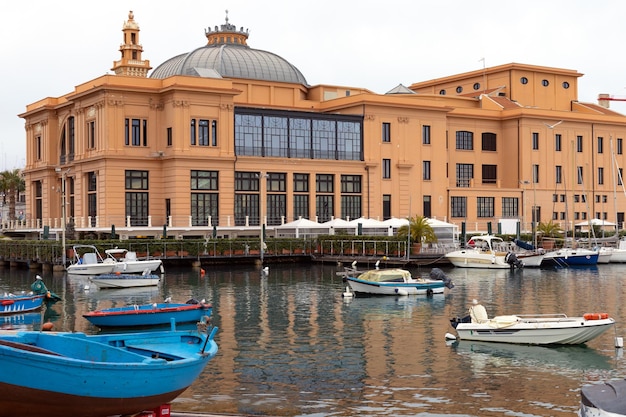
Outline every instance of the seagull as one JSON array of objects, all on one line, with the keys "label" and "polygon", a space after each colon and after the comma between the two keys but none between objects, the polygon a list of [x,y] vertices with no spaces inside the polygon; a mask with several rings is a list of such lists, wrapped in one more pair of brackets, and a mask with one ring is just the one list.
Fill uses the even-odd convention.
[{"label": "seagull", "polygon": [[170,303],[171,301],[171,297],[167,297],[164,301],[166,303]]},{"label": "seagull", "polygon": [[560,124],[563,123],[563,120],[560,121],[555,123],[556,124],[551,125],[547,123],[544,122],[544,123],[548,128],[553,129]]}]

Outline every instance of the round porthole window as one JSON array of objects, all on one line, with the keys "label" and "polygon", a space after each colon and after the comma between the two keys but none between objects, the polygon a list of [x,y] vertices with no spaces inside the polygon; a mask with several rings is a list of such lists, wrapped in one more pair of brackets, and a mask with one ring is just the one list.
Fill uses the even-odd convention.
[{"label": "round porthole window", "polygon": [[570,86],[569,82],[566,82],[566,81],[562,83],[562,85],[564,89],[568,89]]},{"label": "round porthole window", "polygon": [[446,95],[446,90],[443,89],[439,91],[439,94],[442,95]]},{"label": "round porthole window", "polygon": [[481,86],[480,87],[480,83],[474,83],[473,87],[475,91],[476,90],[479,90]]},{"label": "round porthole window", "polygon": [[463,87],[462,86],[458,86],[456,89],[456,90],[457,93],[461,93],[463,91]]},{"label": "round porthole window", "polygon": [[549,81],[545,79],[543,80],[542,81],[542,85],[545,87],[549,86]]},{"label": "round porthole window", "polygon": [[528,83],[528,81],[527,77],[521,77],[520,80],[521,84],[525,84],[524,85]]}]

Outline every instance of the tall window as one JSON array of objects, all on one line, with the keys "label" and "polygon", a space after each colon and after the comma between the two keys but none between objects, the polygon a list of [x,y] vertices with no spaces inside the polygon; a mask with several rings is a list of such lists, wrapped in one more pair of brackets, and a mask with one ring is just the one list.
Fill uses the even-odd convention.
[{"label": "tall window", "polygon": [[431,180],[431,162],[429,161],[423,161],[423,180]]},{"label": "tall window", "polygon": [[482,135],[482,150],[485,151],[496,151],[496,133],[484,132]]},{"label": "tall window", "polygon": [[96,218],[98,214],[97,207],[97,177],[95,172],[87,172],[87,206],[88,215],[91,219],[91,226],[95,228],[96,222]]},{"label": "tall window", "polygon": [[309,219],[309,174],[299,173],[293,173],[293,205],[294,219],[305,218]]},{"label": "tall window", "polygon": [[466,217],[467,213],[467,197],[451,197],[451,217]]},{"label": "tall window", "polygon": [[562,138],[561,134],[555,134],[555,151],[561,151],[562,149]]},{"label": "tall window", "polygon": [[537,132],[533,132],[532,135],[532,149],[534,150],[538,150],[539,148],[539,133]]},{"label": "tall window", "polygon": [[192,225],[197,226],[208,226],[210,216],[212,225],[219,225],[219,212],[218,208],[219,194],[219,175],[218,171],[208,171],[192,170],[190,174],[191,186],[191,207]]},{"label": "tall window", "polygon": [[623,173],[622,168],[618,168],[618,174],[617,183],[618,185],[622,185],[623,183]]},{"label": "tall window", "polygon": [[482,183],[485,184],[496,184],[497,182],[497,165],[482,165]]},{"label": "tall window", "polygon": [[334,174],[316,174],[316,214],[319,222],[325,222],[331,220],[332,216],[334,216]]},{"label": "tall window", "polygon": [[599,154],[603,153],[603,137],[598,137],[597,140],[597,151]]},{"label": "tall window", "polygon": [[35,157],[37,161],[40,161],[42,158],[42,139],[39,135],[35,137]]},{"label": "tall window", "polygon": [[583,168],[582,166],[578,166],[577,169],[577,183],[579,184],[583,184]]},{"label": "tall window", "polygon": [[422,128],[422,143],[426,145],[431,143],[431,126],[427,125],[423,125]]},{"label": "tall window", "polygon": [[87,133],[87,149],[95,149],[96,145],[96,136],[95,121],[93,120],[88,122],[87,123]]},{"label": "tall window", "polygon": [[35,198],[35,210],[34,215],[36,219],[41,220],[43,217],[43,196],[42,189],[43,191],[42,181],[33,181],[33,186]]},{"label": "tall window", "polygon": [[383,217],[384,220],[391,218],[391,195],[387,194],[384,194],[383,197],[382,201]]},{"label": "tall window", "polygon": [[481,218],[490,217],[494,217],[494,205],[495,197],[477,197],[477,217]]},{"label": "tall window", "polygon": [[130,119],[126,118],[125,121],[125,146],[147,146],[147,120],[143,119]]},{"label": "tall window", "polygon": [[190,119],[190,143],[193,147],[195,145],[202,146],[217,146],[217,121],[205,119]]},{"label": "tall window", "polygon": [[281,173],[272,172],[268,173],[267,182],[267,225],[278,225],[282,224],[282,220],[286,217],[286,173]]},{"label": "tall window", "polygon": [[539,182],[539,165],[535,164],[534,163],[532,167],[532,172],[533,178],[532,180],[534,184],[538,184]]},{"label": "tall window", "polygon": [[598,167],[598,184],[600,185],[604,184],[604,168],[602,167]]},{"label": "tall window", "polygon": [[387,179],[391,178],[391,160],[389,159],[383,159],[382,162],[382,177],[383,179]]},{"label": "tall window", "polygon": [[245,226],[248,219],[248,225],[260,226],[260,181],[258,172],[235,172],[235,224],[238,226]]},{"label": "tall window", "polygon": [[361,217],[361,208],[362,204],[361,195],[361,186],[362,176],[358,175],[341,175],[341,218],[349,218],[356,219]]},{"label": "tall window", "polygon": [[430,195],[424,195],[423,198],[423,215],[426,217],[431,217],[432,215],[432,199]]},{"label": "tall window", "polygon": [[576,140],[577,148],[577,152],[583,152],[583,137],[581,136],[577,136],[577,142]]},{"label": "tall window", "polygon": [[474,177],[473,168],[473,164],[456,164],[456,187],[470,187],[471,181]]},{"label": "tall window", "polygon": [[473,133],[468,131],[456,131],[456,150],[473,150]]},{"label": "tall window", "polygon": [[519,216],[518,202],[518,198],[514,197],[502,197],[502,217],[514,218]]},{"label": "tall window", "polygon": [[616,153],[621,155],[623,152],[623,142],[622,138],[617,138],[617,149]]},{"label": "tall window", "polygon": [[126,217],[130,217],[132,226],[148,226],[149,204],[149,194],[148,171],[130,170],[125,170],[125,213]]},{"label": "tall window", "polygon": [[168,127],[166,131],[167,142],[167,146],[172,146],[173,142],[173,138],[172,127]]},{"label": "tall window", "polygon": [[558,165],[554,168],[556,168],[555,175],[555,182],[558,184],[562,183],[562,166]]},{"label": "tall window", "polygon": [[386,122],[383,122],[382,125],[382,142],[391,142],[391,138],[390,133],[391,133],[390,128],[391,127],[390,123]]}]

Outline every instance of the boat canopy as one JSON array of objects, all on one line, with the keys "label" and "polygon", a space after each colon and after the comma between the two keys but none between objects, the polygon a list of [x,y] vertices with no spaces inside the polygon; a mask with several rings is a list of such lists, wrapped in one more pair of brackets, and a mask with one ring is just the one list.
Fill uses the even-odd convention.
[{"label": "boat canopy", "polygon": [[411,277],[411,273],[409,271],[401,269],[384,269],[382,270],[373,270],[367,271],[359,275],[358,279],[367,281],[376,282],[404,282],[408,281]]}]

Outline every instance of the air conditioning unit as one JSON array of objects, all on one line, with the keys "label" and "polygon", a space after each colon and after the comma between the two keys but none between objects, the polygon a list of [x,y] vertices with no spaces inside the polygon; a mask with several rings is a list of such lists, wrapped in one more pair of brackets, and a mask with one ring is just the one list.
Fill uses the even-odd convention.
[{"label": "air conditioning unit", "polygon": [[183,235],[176,235],[176,240],[183,240]]},{"label": "air conditioning unit", "polygon": [[120,234],[120,240],[128,240],[129,238],[129,236],[125,234]]},{"label": "air conditioning unit", "polygon": [[161,234],[158,234],[154,236],[155,241],[156,240],[160,240],[162,238]]}]

